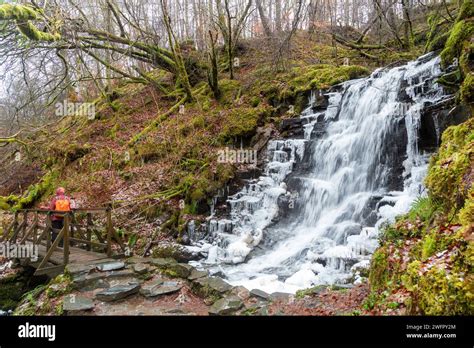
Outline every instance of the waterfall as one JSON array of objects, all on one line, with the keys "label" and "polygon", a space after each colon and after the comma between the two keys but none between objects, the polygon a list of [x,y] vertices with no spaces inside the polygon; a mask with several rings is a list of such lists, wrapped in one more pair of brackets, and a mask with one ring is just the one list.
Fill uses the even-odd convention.
[{"label": "waterfall", "polygon": [[424,194],[423,181],[426,174],[429,153],[418,148],[421,115],[424,106],[448,98],[435,80],[441,73],[439,58],[429,54],[405,65],[389,69],[377,69],[370,77],[346,82],[326,94],[328,104],[325,110],[315,110],[316,91],[312,94],[308,106],[300,116],[304,124],[304,139],[277,139],[269,142],[264,173],[260,178],[248,182],[242,190],[228,199],[231,214],[223,220],[210,216],[207,238],[198,242],[192,248],[198,248],[208,256],[197,264],[223,276],[233,285],[242,285],[250,289],[258,288],[270,292],[281,291],[290,292],[320,284],[342,284],[358,282],[356,269],[368,267],[371,255],[377,247],[380,228],[384,223],[393,221],[397,215],[407,212],[415,198]]}]

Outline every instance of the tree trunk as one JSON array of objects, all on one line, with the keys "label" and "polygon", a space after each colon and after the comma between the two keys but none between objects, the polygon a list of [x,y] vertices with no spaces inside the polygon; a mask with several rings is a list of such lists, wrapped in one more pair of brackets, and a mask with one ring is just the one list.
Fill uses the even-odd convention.
[{"label": "tree trunk", "polygon": [[262,0],[256,0],[256,3],[257,7],[260,17],[261,22],[264,30],[265,36],[270,37],[272,36],[272,32],[269,23],[268,18],[266,17],[262,2]]}]

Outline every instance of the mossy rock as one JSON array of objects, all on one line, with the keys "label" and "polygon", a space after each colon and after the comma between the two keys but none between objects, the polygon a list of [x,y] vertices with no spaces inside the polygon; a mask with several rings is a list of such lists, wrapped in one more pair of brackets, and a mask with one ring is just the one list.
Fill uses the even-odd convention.
[{"label": "mossy rock", "polygon": [[460,96],[461,100],[467,104],[473,103],[474,101],[474,73],[470,72],[465,78],[462,84],[461,85],[460,92]]},{"label": "mossy rock", "polygon": [[231,111],[225,116],[226,118],[223,129],[219,136],[224,142],[238,138],[251,138],[255,133],[258,125],[264,122],[271,114],[272,107],[266,106],[261,106],[256,108],[249,107],[236,109]]},{"label": "mossy rock", "polygon": [[445,66],[451,64],[454,58],[458,58],[461,54],[464,45],[470,38],[474,32],[474,21],[471,19],[466,19],[455,22],[456,23],[450,31],[450,34],[447,40],[444,48],[440,55],[443,63]]},{"label": "mossy rock", "polygon": [[369,276],[369,282],[371,290],[375,291],[385,289],[387,285],[389,279],[388,258],[388,254],[386,248],[381,247],[374,253],[371,260],[371,264]]},{"label": "mossy rock", "polygon": [[20,276],[14,273],[13,275],[0,279],[0,310],[6,311],[14,309],[20,300],[24,290],[24,286]]},{"label": "mossy rock", "polygon": [[438,154],[433,156],[430,163],[428,175],[425,181],[426,185],[429,190],[433,198],[441,202],[447,212],[462,207],[467,196],[469,182],[465,180],[467,174],[471,167],[472,159],[474,155],[474,118],[470,118],[469,120],[457,126],[452,126],[446,129],[442,136],[442,142]]}]

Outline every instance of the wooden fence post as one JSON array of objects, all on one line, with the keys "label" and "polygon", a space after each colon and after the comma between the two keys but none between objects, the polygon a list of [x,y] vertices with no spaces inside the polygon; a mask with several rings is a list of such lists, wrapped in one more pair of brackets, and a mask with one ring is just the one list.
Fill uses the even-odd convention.
[{"label": "wooden fence post", "polygon": [[70,213],[66,213],[64,217],[64,223],[63,230],[64,228],[63,245],[64,256],[63,259],[64,265],[67,265],[69,261],[69,244],[70,224],[70,217],[71,219]]},{"label": "wooden fence post", "polygon": [[47,228],[48,232],[46,232],[46,250],[50,250],[49,249],[51,246],[51,239],[53,230],[52,229],[51,212],[49,212],[47,213],[46,226],[46,230]]}]

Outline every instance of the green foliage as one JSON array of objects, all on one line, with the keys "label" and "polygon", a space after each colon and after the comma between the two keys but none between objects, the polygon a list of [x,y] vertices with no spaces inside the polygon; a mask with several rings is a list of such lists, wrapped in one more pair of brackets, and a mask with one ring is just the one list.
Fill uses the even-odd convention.
[{"label": "green foliage", "polygon": [[438,209],[438,205],[433,201],[431,197],[427,196],[425,197],[419,197],[414,201],[408,214],[407,215],[408,219],[413,221],[418,218],[424,221],[430,221],[433,215]]},{"label": "green foliage", "polygon": [[433,234],[428,234],[424,237],[423,241],[422,252],[422,259],[425,260],[431,256],[432,255],[433,255],[436,250],[436,236],[432,233]]},{"label": "green foliage", "polygon": [[[443,134],[439,152],[431,159],[426,183],[429,193],[429,197],[419,198],[412,206],[410,212],[399,218],[395,224],[385,228],[380,247],[373,256],[370,273],[371,290],[377,294],[384,289],[395,291],[400,288],[404,288],[410,292],[408,311],[413,314],[420,313],[430,315],[464,315],[474,313],[473,302],[472,275],[470,271],[474,263],[473,248],[465,239],[474,220],[474,189],[472,185],[472,159],[474,155],[474,118],[470,119],[462,124],[449,127]],[[405,269],[398,266],[407,255],[409,259]],[[450,258],[442,258],[448,251]],[[392,250],[388,260],[387,250]],[[405,257],[399,257],[401,249]]]}]

